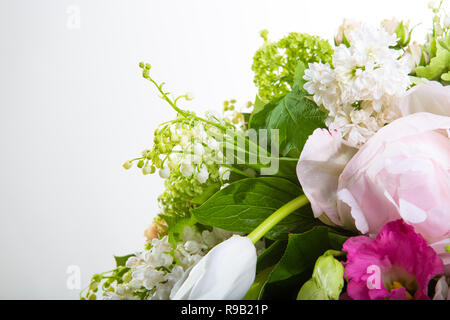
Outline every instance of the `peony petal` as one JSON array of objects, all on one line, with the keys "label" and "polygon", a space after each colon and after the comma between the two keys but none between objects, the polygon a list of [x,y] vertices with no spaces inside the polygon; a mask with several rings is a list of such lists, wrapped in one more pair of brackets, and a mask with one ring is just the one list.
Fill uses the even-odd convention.
[{"label": "peony petal", "polygon": [[437,115],[450,116],[450,86],[444,86],[438,82],[434,81],[431,81],[424,84],[420,84],[409,90],[407,94],[402,98],[400,100],[399,104],[403,117],[414,113],[423,112],[429,112]]},{"label": "peony petal", "polygon": [[442,129],[450,129],[450,117],[441,116],[428,113],[415,113],[395,121],[379,130],[353,157],[346,166],[339,179],[338,191],[346,189],[348,194],[341,195],[344,205],[338,202],[338,215],[343,222],[349,215],[355,220],[363,221],[359,217],[363,214],[368,227],[364,228],[364,223],[357,226],[360,231],[368,230],[369,234],[377,234],[383,225],[387,222],[402,218],[413,225],[417,230],[430,244],[449,236],[450,218],[450,213],[448,209],[450,205],[450,141]]},{"label": "peony petal", "polygon": [[427,218],[427,213],[423,210],[411,203],[403,199],[400,199],[399,204],[399,212],[401,217],[408,223],[419,223],[424,222]]},{"label": "peony petal", "polygon": [[310,201],[315,217],[319,217],[325,213],[328,218],[336,225],[342,225],[337,215],[336,199],[336,195],[338,184],[338,179],[346,164],[357,151],[357,149],[345,143],[337,132],[331,133],[324,129],[316,129],[308,139],[301,154],[297,167],[297,174],[301,185],[305,194]]},{"label": "peony petal", "polygon": [[366,219],[363,212],[355,199],[348,189],[343,189],[338,192],[338,199],[342,201],[348,205],[351,209],[351,215],[354,219],[356,228],[362,233],[366,233],[369,231],[369,227]]}]

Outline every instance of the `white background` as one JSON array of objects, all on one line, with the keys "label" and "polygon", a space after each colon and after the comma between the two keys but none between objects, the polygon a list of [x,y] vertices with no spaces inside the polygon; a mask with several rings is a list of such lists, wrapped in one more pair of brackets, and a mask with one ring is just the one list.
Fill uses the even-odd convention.
[{"label": "white background", "polygon": [[[144,243],[143,231],[158,211],[156,199],[162,189],[162,183],[158,176],[144,176],[137,170],[123,171],[121,164],[151,145],[153,131],[159,123],[172,118],[175,113],[157,97],[154,88],[141,78],[138,62],[142,60],[152,63],[152,76],[167,83],[167,89],[178,94],[193,92],[197,98],[187,106],[197,111],[221,108],[222,100],[236,98],[242,105],[255,96],[251,67],[253,52],[263,43],[258,32],[265,28],[270,30],[269,36],[276,39],[292,31],[316,34],[330,39],[345,16],[376,24],[385,18],[411,19],[412,24],[421,23],[414,36],[421,41],[432,20],[426,1],[401,0],[351,1],[316,0],[300,1],[263,1],[259,0],[197,1],[124,1],[0,0],[0,218],[0,298],[57,299],[77,298],[78,292],[66,288],[66,270],[69,265],[80,266],[83,286],[93,273],[108,270],[113,266],[113,254],[121,255],[141,249]],[[80,10],[80,29],[67,28],[71,5]]]}]

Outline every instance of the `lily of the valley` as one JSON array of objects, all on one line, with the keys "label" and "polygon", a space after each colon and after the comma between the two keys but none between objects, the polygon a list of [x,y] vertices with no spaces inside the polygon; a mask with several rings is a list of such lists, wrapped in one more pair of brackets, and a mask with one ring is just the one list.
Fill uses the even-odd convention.
[{"label": "lily of the valley", "polygon": [[235,235],[227,240],[217,245],[210,251],[177,282],[173,288],[170,297],[171,300],[239,300],[243,298],[253,283],[255,278],[257,257],[255,243],[260,239],[281,220],[299,208],[305,205],[309,202],[305,195],[301,195],[287,203],[277,210],[265,220],[246,237]]}]

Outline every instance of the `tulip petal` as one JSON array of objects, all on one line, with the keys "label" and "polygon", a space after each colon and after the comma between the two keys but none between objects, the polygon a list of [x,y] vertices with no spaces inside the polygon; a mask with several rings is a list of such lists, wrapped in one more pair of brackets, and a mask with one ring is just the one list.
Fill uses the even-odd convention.
[{"label": "tulip petal", "polygon": [[234,236],[216,246],[193,267],[186,279],[182,279],[182,284],[177,284],[172,291],[171,296],[171,300],[237,300],[243,298],[254,281],[256,270],[256,248],[248,237]]}]

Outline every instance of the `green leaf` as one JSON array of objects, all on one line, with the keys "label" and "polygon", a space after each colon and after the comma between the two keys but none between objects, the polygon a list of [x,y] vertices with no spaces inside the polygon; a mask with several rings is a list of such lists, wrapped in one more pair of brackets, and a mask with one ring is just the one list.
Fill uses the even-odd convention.
[{"label": "green leaf", "polygon": [[290,234],[288,244],[284,254],[272,272],[264,286],[263,291],[261,295],[262,299],[295,299],[300,289],[305,282],[309,280],[312,274],[316,260],[325,252],[330,249],[340,250],[346,237],[342,236],[337,237],[329,227],[319,226],[309,231],[299,234]]},{"label": "green leaf", "polygon": [[254,281],[252,285],[245,296],[244,296],[243,300],[258,300],[260,296],[261,291],[266,281],[274,267],[274,266],[267,268],[257,274]]},{"label": "green leaf", "polygon": [[168,230],[169,242],[173,244],[177,242],[183,233],[186,226],[192,227],[197,223],[196,219],[192,215],[188,217],[180,217],[164,215],[161,214],[160,217],[164,219],[168,226]]},{"label": "green leaf", "polygon": [[251,127],[255,129],[266,129],[270,130],[277,129],[279,133],[279,149],[282,155],[288,154],[292,150],[296,148],[300,153],[307,139],[316,128],[325,127],[324,121],[327,115],[320,110],[312,100],[308,98],[307,94],[296,86],[293,90],[281,99],[278,103],[275,101],[268,104],[259,112],[254,114],[252,118]]},{"label": "green leaf", "polygon": [[305,283],[300,290],[297,297],[297,300],[338,300],[344,284],[344,266],[336,259],[333,256],[329,251],[327,251],[317,259],[313,273],[312,278]]},{"label": "green leaf", "polygon": [[436,42],[436,56],[432,58],[427,66],[418,66],[415,71],[417,76],[429,79],[430,80],[440,80],[442,76],[442,80],[447,81],[445,74],[450,71],[450,36],[446,37],[448,38],[442,39]]},{"label": "green leaf", "polygon": [[265,120],[267,116],[278,104],[284,97],[283,95],[282,97],[278,98],[276,98],[268,103],[266,104],[260,105],[262,104],[261,100],[259,100],[260,102],[259,107],[253,110],[252,115],[250,119],[249,127],[255,129],[265,129]]},{"label": "green leaf", "polygon": [[283,255],[285,251],[287,245],[287,241],[283,240],[278,240],[274,242],[258,256],[256,273],[258,273],[266,269],[275,265],[280,259]]},{"label": "green leaf", "polygon": [[285,250],[287,245],[287,241],[277,240],[270,245],[265,251],[258,256],[255,281],[249,290],[243,300],[256,300],[260,298],[263,288],[269,276],[276,264],[282,256]]},{"label": "green leaf", "polygon": [[126,266],[125,265],[126,263],[129,258],[135,256],[135,254],[128,254],[130,255],[118,256],[114,256],[114,258],[116,263],[116,267]]},{"label": "green leaf", "polygon": [[[286,203],[302,194],[302,192],[299,186],[283,178],[275,177],[260,177],[243,179],[232,183],[218,192],[209,199],[201,206],[193,210],[193,214],[199,223],[216,227],[235,232],[240,232],[249,233],[274,212]],[[320,221],[314,218],[310,206],[307,205],[294,212],[284,219],[270,231],[265,236],[270,239],[286,239],[289,232],[303,232],[317,225],[321,225]]]},{"label": "green leaf", "polygon": [[204,190],[202,194],[198,195],[198,196],[193,198],[191,201],[193,204],[200,205],[202,204],[215,193],[220,189],[220,183],[216,183],[210,185]]},{"label": "green leaf", "polygon": [[299,61],[296,67],[295,73],[294,76],[294,87],[303,88],[304,83],[306,82],[303,78],[306,68],[305,64],[301,61]]}]

